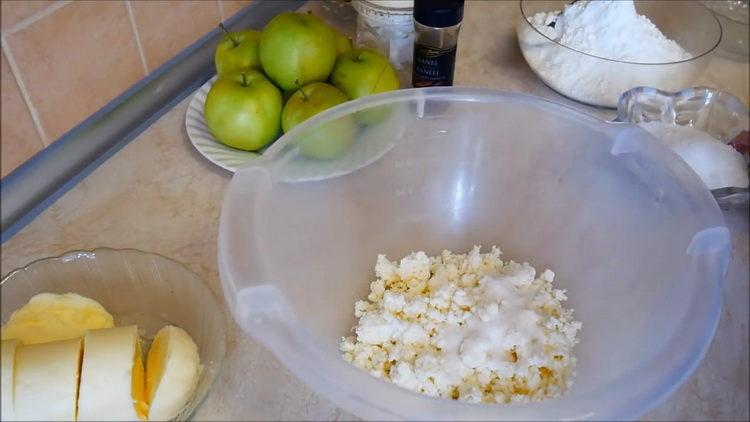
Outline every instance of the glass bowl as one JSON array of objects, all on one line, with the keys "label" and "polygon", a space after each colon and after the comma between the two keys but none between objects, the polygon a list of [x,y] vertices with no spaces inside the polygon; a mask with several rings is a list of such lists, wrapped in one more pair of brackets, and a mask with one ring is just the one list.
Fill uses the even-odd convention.
[{"label": "glass bowl", "polygon": [[[444,87],[400,90],[347,102],[317,115],[294,128],[268,149],[263,161],[245,165],[234,174],[223,202],[218,241],[218,264],[226,301],[240,327],[270,350],[307,385],[350,412],[371,420],[536,420],[563,419],[632,420],[658,404],[688,378],[709,346],[721,311],[723,274],[732,247],[720,208],[698,177],[668,149],[636,125],[606,122],[558,104],[525,95],[478,89]],[[474,404],[425,396],[376,378],[344,361],[337,347],[355,323],[354,302],[367,297],[378,253],[395,260],[421,249],[433,257],[445,249],[464,253],[475,245],[500,247],[504,258],[555,270],[555,287],[567,289],[568,303],[583,326],[576,349],[577,375],[570,390],[560,398],[530,404]],[[330,136],[343,134],[344,122],[353,118],[362,120],[348,152],[319,164],[303,155],[304,142],[317,141],[321,130]],[[369,154],[359,144],[371,146]]]},{"label": "glass bowl", "polygon": [[721,43],[718,51],[723,52],[729,59],[738,59],[746,62],[750,56],[750,36],[749,19],[750,15],[749,10],[748,0],[705,0],[701,2],[715,13],[722,27],[723,34]]},{"label": "glass bowl", "polygon": [[159,329],[168,324],[178,326],[186,330],[197,344],[201,361],[202,371],[195,391],[191,399],[175,420],[187,420],[202,401],[218,374],[224,357],[226,322],[222,308],[210,290],[198,276],[176,261],[157,254],[131,249],[120,249],[98,248],[91,251],[71,251],[59,256],[37,260],[22,268],[12,271],[0,281],[2,324],[6,323],[13,311],[26,304],[33,295],[46,292],[62,294],[72,292],[94,299],[113,315],[116,326],[136,324],[147,348]]},{"label": "glass bowl", "polygon": [[[723,142],[729,144],[744,132],[750,130],[750,112],[741,100],[730,94],[715,89],[702,87],[691,88],[675,92],[666,92],[650,87],[636,87],[624,93],[618,103],[618,113],[615,121],[632,123],[659,122],[674,125],[689,126],[702,131]],[[748,203],[749,191],[747,187],[727,187],[711,191],[721,204]],[[746,162],[750,162],[750,156],[746,150],[744,154]]]},{"label": "glass bowl", "polygon": [[524,1],[520,2],[521,11],[516,28],[521,52],[534,73],[548,86],[562,95],[585,104],[601,107],[615,108],[622,93],[636,86],[651,86],[670,91],[674,91],[690,87],[709,62],[711,53],[720,42],[722,34],[721,26],[713,13],[697,1],[666,1],[652,0],[635,2],[637,12],[651,20],[665,36],[677,42],[692,55],[692,59],[668,63],[638,63],[614,60],[585,53],[563,45],[545,36],[528,21],[536,13],[563,9],[570,1]]}]

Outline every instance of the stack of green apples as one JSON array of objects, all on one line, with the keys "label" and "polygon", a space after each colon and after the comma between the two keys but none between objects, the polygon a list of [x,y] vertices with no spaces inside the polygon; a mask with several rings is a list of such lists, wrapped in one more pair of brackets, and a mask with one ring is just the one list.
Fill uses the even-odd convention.
[{"label": "stack of green apples", "polygon": [[[353,48],[352,43],[338,31],[310,13],[285,12],[272,19],[261,32],[250,30],[226,33],[216,50],[215,61],[218,78],[211,88],[206,99],[204,114],[211,133],[221,142],[233,148],[251,151],[259,150],[277,139],[281,131],[285,133],[312,116],[346,101],[399,88],[398,76],[386,57],[374,50]],[[378,120],[379,114],[367,113],[358,116],[339,119],[308,134],[298,145],[301,154],[316,159],[331,159],[339,157],[346,152],[353,142],[359,123],[366,124]]]}]

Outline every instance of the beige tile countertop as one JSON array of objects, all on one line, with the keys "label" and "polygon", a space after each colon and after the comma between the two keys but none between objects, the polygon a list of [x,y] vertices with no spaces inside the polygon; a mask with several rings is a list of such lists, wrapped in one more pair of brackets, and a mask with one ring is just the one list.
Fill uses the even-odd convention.
[{"label": "beige tile countertop", "polygon": [[[222,294],[216,266],[218,221],[223,196],[232,174],[211,164],[194,150],[185,134],[184,119],[188,97],[57,201],[1,247],[1,269],[4,274],[35,259],[60,254],[72,249],[90,249],[100,246],[141,249],[156,252],[181,261],[202,277],[220,298]],[[645,416],[646,420],[748,420],[748,217],[745,209],[725,213],[735,241],[734,257],[725,282],[725,299],[722,318],[712,344],[699,368],[671,398]],[[242,333],[234,323],[230,324],[225,365],[216,384],[194,418],[200,420],[326,420],[349,419],[353,417],[306,387],[292,375],[265,349]],[[521,56],[515,34],[515,20],[518,15],[518,2],[479,1],[467,3],[459,45],[455,85],[482,87],[527,93],[561,102],[606,118],[613,115],[612,111],[595,110],[572,102],[554,93],[535,77]],[[748,65],[715,57],[699,84],[729,91],[748,103]]]}]

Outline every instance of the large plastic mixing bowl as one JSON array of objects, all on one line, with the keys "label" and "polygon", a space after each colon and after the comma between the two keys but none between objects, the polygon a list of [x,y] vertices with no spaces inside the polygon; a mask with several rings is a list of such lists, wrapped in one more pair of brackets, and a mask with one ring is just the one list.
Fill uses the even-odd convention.
[{"label": "large plastic mixing bowl", "polygon": [[[730,254],[730,236],[714,198],[682,160],[640,128],[627,124],[607,123],[557,104],[522,95],[475,89],[435,88],[399,91],[346,103],[310,119],[281,138],[264,155],[264,160],[240,169],[231,180],[222,210],[219,239],[219,267],[227,301],[240,327],[275,353],[282,362],[312,388],[353,413],[372,419],[596,419],[613,420],[635,418],[664,399],[690,375],[708,347],[720,315],[722,275]],[[565,396],[535,404],[480,405],[424,396],[373,377],[342,360],[338,344],[354,325],[353,302],[366,297],[378,253],[397,259],[416,249],[435,255],[446,249],[464,253],[474,245],[499,245],[505,257],[556,271],[556,286],[568,289],[569,303],[583,326],[575,352],[579,364],[574,384]],[[298,155],[298,145],[323,130],[332,137],[341,135],[353,115],[361,122],[353,146],[340,158],[323,162]]]}]

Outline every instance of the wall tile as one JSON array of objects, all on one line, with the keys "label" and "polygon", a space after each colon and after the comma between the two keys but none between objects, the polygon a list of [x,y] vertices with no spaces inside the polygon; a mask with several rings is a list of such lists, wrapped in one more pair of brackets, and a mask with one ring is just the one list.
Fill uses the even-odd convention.
[{"label": "wall tile", "polygon": [[3,31],[12,25],[44,9],[54,2],[50,0],[29,1],[9,0],[2,0],[0,3],[0,27]]},{"label": "wall tile", "polygon": [[250,0],[219,0],[222,4],[223,15],[223,19],[226,20],[233,16],[239,11],[249,4],[250,4]]},{"label": "wall tile", "polygon": [[132,7],[135,20],[149,71],[152,71],[217,26],[221,19],[219,13],[218,4],[214,1],[187,1],[183,2],[171,1],[135,1],[130,3]]},{"label": "wall tile", "polygon": [[4,55],[2,55],[2,62],[0,70],[1,87],[0,87],[2,110],[0,117],[0,177],[4,177],[37,152],[43,148],[43,144],[36,131],[28,109]]},{"label": "wall tile", "polygon": [[65,6],[8,37],[8,42],[46,133],[51,140],[56,139],[145,76],[125,4],[119,1],[76,1]]}]

